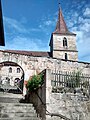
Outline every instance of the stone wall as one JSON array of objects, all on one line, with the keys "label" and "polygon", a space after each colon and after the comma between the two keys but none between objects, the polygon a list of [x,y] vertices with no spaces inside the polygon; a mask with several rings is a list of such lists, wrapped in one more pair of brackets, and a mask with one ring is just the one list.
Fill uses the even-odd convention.
[{"label": "stone wall", "polygon": [[[45,113],[49,115],[46,115],[46,120],[61,120],[59,119],[63,120],[64,119],[57,116],[63,116],[72,120],[89,120],[90,118],[90,102],[89,98],[88,98],[80,93],[76,93],[76,94],[70,92],[66,93],[54,93],[52,92],[51,79],[51,70],[46,70],[46,109],[50,114],[51,112],[52,116],[50,116],[47,112]],[[53,115],[54,114],[54,117]]]},{"label": "stone wall", "polygon": [[[88,97],[87,99],[87,96],[82,95],[84,94],[78,93],[75,94],[71,92],[63,93],[65,92],[61,93],[54,93],[52,92],[51,79],[51,70],[49,69],[48,68],[45,72],[45,77],[44,81],[45,79],[44,84],[41,88],[39,88],[37,92],[40,98],[40,99],[38,98],[36,94],[32,92],[31,94],[30,92],[30,103],[31,101],[34,105],[37,111],[42,118],[42,120],[64,120],[66,117],[66,120],[89,120],[90,116],[90,101]],[[41,98],[42,102],[40,100]]]},{"label": "stone wall", "polygon": [[[2,66],[0,69],[0,82],[2,82],[2,84],[5,84],[5,82],[10,82],[8,83],[12,86],[16,85],[15,84],[15,80],[18,79],[20,80],[22,76],[23,72],[19,66]],[[20,71],[18,74],[17,70],[19,67]],[[11,67],[12,71],[10,72],[9,70]],[[10,81],[8,81],[8,80],[9,80]]]},{"label": "stone wall", "polygon": [[61,49],[62,51],[63,47],[63,39],[64,37],[67,38],[67,45],[69,50],[77,50],[76,45],[76,36],[74,35],[62,35],[54,34],[53,37],[53,49],[57,49],[60,50]]},{"label": "stone wall", "polygon": [[[26,55],[24,55],[12,53],[1,51],[0,52],[0,63],[3,62],[9,61],[12,62],[16,63],[23,69],[24,73],[24,81],[28,81],[30,77],[34,75],[34,74],[38,74],[39,73],[45,69],[57,70],[62,71],[80,71],[86,74],[90,74],[90,63],[79,62],[75,61],[67,61],[59,59],[48,57],[50,58],[46,57],[37,57]],[[24,85],[24,87],[24,94],[27,92],[25,92],[26,90]]]},{"label": "stone wall", "polygon": [[[76,46],[76,36],[74,35],[63,35],[53,34],[52,40],[53,42],[52,43],[53,53],[53,57],[63,59],[65,59],[65,54],[66,52],[68,56],[68,60],[78,60],[78,54]],[[64,36],[67,40],[67,46],[63,46],[63,40]]]},{"label": "stone wall", "polygon": [[77,52],[73,51],[74,52],[70,51],[62,51],[54,50],[53,52],[53,56],[54,58],[58,58],[59,55],[59,58],[65,59],[65,53],[67,53],[67,59],[70,60],[76,60],[77,61],[78,56]]},{"label": "stone wall", "polygon": [[[65,96],[65,94],[57,93],[59,94],[52,93],[52,88],[51,83],[50,72],[51,70],[68,71],[81,71],[81,72],[86,74],[90,74],[90,63],[79,62],[75,61],[67,61],[59,59],[53,58],[41,57],[37,57],[25,55],[11,53],[0,51],[0,63],[8,61],[16,63],[23,69],[25,76],[24,80],[27,81],[32,75],[37,74],[44,70],[45,69],[49,69],[47,70],[46,71],[46,79],[45,86],[38,91],[39,94],[43,100],[44,103],[46,103],[46,109],[50,112],[59,112],[59,114],[67,114],[68,116],[65,117],[71,117],[72,115],[74,113],[72,113],[69,114],[69,112],[72,112],[67,110],[70,109],[73,111],[75,111],[75,114],[77,118],[76,111],[80,112],[81,110],[82,108],[82,112],[84,116],[83,118],[86,117],[86,112],[87,114],[89,113],[85,111],[83,113],[83,110],[86,110],[82,107],[78,108],[80,111],[79,111],[75,108],[72,107],[72,110],[70,107],[70,106],[74,104],[74,99],[76,99],[78,104],[78,101],[80,106],[82,106],[83,103],[84,105],[84,102],[79,102],[80,101],[76,98],[74,97],[70,98],[72,97],[68,97],[72,95]],[[37,108],[37,110],[42,111],[43,109],[43,107],[39,99],[38,100],[34,94],[34,98],[32,95],[31,98],[32,100],[33,98],[38,105]],[[55,115],[55,117],[51,117],[50,115],[46,115],[46,119],[48,120],[52,120],[57,118],[58,119]],[[44,111],[41,116],[44,116],[45,119],[45,114],[49,114],[48,113]],[[26,94],[25,84],[24,87],[24,94]],[[67,97],[67,101],[65,103],[65,97]],[[66,104],[66,109],[65,107]],[[85,116],[84,113],[85,112]],[[88,120],[88,118],[86,119]],[[68,106],[69,105],[69,108]],[[88,108],[89,110],[89,107]],[[80,114],[79,115],[80,117]],[[71,116],[70,115],[71,114]]]},{"label": "stone wall", "polygon": [[[82,97],[80,97],[80,94],[76,94],[76,95],[68,93],[69,94],[62,93],[64,94],[58,93],[53,93],[49,95],[50,99],[50,103],[47,104],[47,108],[48,108],[47,110],[51,113],[53,113],[57,115],[57,114],[59,115],[63,115],[65,117],[70,119],[71,120],[89,120],[90,118],[90,109],[89,111],[90,105],[90,101],[86,101],[82,100]],[[47,115],[46,117],[47,119],[45,120],[61,120],[59,119],[64,120],[59,117],[57,116],[52,116],[52,117],[49,115]]]},{"label": "stone wall", "polygon": [[[42,120],[46,120],[46,83],[44,82],[43,86],[42,86],[37,90],[33,92],[28,93],[29,95],[29,101],[31,104],[32,102],[36,110],[38,115],[40,115],[38,116],[44,119]],[[45,77],[44,81],[46,78],[46,76],[43,77]]]}]

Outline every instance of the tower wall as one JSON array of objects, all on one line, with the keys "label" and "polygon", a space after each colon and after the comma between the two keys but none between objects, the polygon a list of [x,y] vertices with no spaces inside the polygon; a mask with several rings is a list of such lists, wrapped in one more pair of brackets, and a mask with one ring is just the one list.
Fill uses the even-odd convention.
[{"label": "tower wall", "polygon": [[67,60],[72,60],[77,61],[78,59],[78,57],[77,52],[73,52],[63,51],[53,51],[53,58],[56,58],[65,59],[65,53],[67,53]]},{"label": "tower wall", "polygon": [[[73,60],[77,61],[78,59],[78,52],[76,46],[76,36],[74,35],[65,35],[57,34],[53,34],[52,40],[53,42],[52,41],[53,46],[52,44],[53,50],[52,49],[53,53],[52,51],[52,57],[56,58],[65,59],[65,52],[67,55],[67,59],[69,60]],[[67,42],[67,46],[64,46],[63,43],[63,39],[66,38]]]}]

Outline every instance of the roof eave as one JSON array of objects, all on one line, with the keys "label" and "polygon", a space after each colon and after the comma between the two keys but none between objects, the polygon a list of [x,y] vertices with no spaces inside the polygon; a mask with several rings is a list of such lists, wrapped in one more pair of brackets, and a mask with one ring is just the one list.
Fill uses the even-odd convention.
[{"label": "roof eave", "polygon": [[72,35],[76,36],[78,34],[72,33],[71,32],[65,33],[63,31],[63,33],[55,31],[56,32],[51,33],[53,34],[57,34],[64,35]]}]

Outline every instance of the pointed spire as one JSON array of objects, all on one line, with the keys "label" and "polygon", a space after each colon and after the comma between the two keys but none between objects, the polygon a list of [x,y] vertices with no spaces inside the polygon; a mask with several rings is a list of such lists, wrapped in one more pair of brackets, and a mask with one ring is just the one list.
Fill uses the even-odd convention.
[{"label": "pointed spire", "polygon": [[58,20],[56,26],[55,32],[53,33],[64,33],[68,32],[68,30],[65,22],[63,17],[62,12],[60,5],[59,4],[59,9]]},{"label": "pointed spire", "polygon": [[3,23],[2,11],[1,0],[0,1],[0,46],[5,46],[4,36]]},{"label": "pointed spire", "polygon": [[59,9],[58,18],[55,31],[52,33],[65,34],[74,34],[70,32],[69,31],[66,25],[62,12],[61,7],[59,2]]}]

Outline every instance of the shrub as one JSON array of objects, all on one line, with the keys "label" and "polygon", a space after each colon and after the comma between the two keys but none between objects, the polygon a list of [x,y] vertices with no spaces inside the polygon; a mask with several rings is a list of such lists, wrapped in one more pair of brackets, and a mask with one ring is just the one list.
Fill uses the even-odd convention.
[{"label": "shrub", "polygon": [[34,91],[38,88],[43,84],[43,74],[39,74],[41,75],[35,75],[29,80],[28,81],[26,87],[29,92],[32,91]]},{"label": "shrub", "polygon": [[80,85],[80,80],[81,82],[80,75],[81,73],[80,72],[74,73],[76,72],[73,73],[71,78],[67,79],[67,85],[66,83],[67,87],[72,87],[73,88],[81,86]]}]

